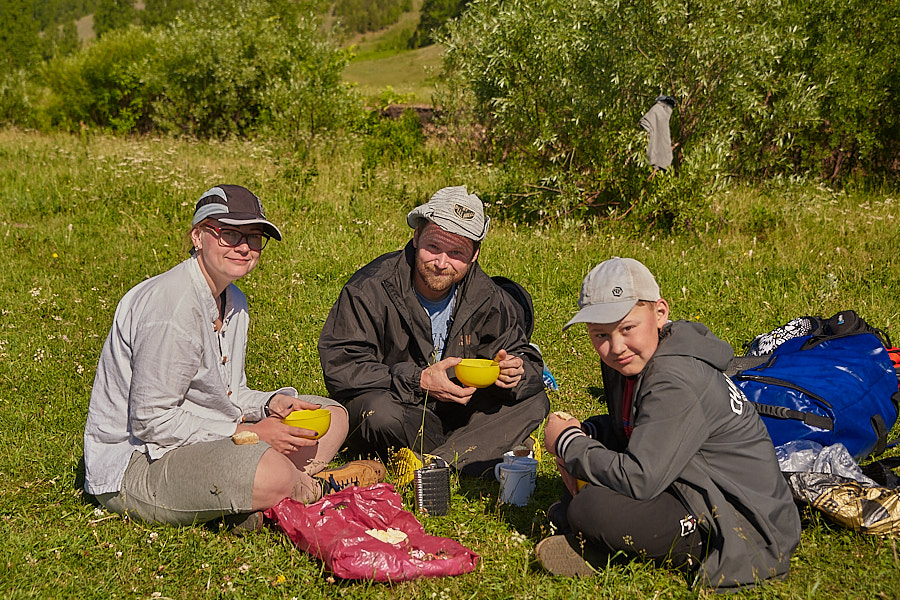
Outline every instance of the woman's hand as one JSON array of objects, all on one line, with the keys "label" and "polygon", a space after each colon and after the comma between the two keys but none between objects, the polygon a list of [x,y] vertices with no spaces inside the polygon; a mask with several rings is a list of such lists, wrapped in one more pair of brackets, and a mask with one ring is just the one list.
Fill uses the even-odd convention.
[{"label": "woman's hand", "polygon": [[322,407],[320,405],[309,402],[283,394],[275,394],[270,400],[268,404],[270,415],[282,419],[288,416],[291,412],[299,410],[313,410]]},{"label": "woman's hand", "polygon": [[266,442],[279,453],[287,455],[303,447],[317,445],[317,440],[310,438],[316,435],[315,431],[283,424],[281,418],[273,415],[255,423],[243,423],[237,426],[236,432],[247,430],[255,432],[261,441]]}]

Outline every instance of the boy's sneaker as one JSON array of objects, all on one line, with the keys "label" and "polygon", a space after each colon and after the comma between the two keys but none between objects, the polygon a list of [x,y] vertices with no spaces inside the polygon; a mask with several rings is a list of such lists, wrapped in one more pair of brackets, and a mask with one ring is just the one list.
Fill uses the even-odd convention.
[{"label": "boy's sneaker", "polygon": [[570,577],[589,577],[595,575],[598,569],[606,566],[608,557],[604,554],[585,545],[581,538],[574,534],[556,535],[544,539],[535,546],[535,555],[542,567],[554,575]]},{"label": "boy's sneaker", "polygon": [[564,535],[572,532],[567,519],[567,508],[560,500],[550,505],[547,511],[547,516],[550,523],[552,532],[556,535]]},{"label": "boy's sneaker", "polygon": [[339,467],[318,472],[313,476],[323,482],[324,493],[339,491],[348,486],[352,485],[364,487],[376,484],[384,480],[387,471],[381,462],[374,460],[356,460]]}]

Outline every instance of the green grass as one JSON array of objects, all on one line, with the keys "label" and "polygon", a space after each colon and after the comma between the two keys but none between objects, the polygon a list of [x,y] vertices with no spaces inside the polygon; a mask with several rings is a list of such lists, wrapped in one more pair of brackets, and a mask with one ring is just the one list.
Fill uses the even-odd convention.
[{"label": "green grass", "polygon": [[441,72],[442,46],[432,45],[415,50],[396,53],[385,51],[383,56],[378,54],[370,55],[376,57],[352,62],[345,68],[343,75],[344,80],[354,84],[365,99],[377,99],[385,88],[391,88],[396,95],[407,97],[409,103],[431,104],[436,82]]},{"label": "green grass", "polygon": [[353,59],[343,72],[343,80],[355,85],[363,97],[372,105],[377,105],[386,92],[392,98],[392,102],[401,101],[406,103],[431,104],[436,82],[441,74],[443,47],[433,45],[411,51],[406,49],[408,40],[419,22],[421,0],[414,0],[412,11],[403,13],[397,23],[380,31],[349,36],[342,45],[353,50]]},{"label": "green grass", "polygon": [[[551,577],[536,567],[531,554],[548,527],[543,512],[562,490],[550,462],[541,463],[536,497],[524,508],[497,506],[497,483],[455,478],[450,515],[421,519],[429,532],[455,538],[482,556],[476,572],[464,576],[391,585],[329,581],[321,567],[274,530],[241,538],[197,527],[178,529],[137,524],[100,512],[80,491],[81,437],[95,365],[119,298],[133,285],[178,263],[186,256],[182,243],[197,196],[216,182],[240,183],[258,193],[286,240],[269,245],[258,269],[240,283],[253,312],[247,372],[250,384],[263,390],[290,383],[305,392],[325,393],[315,348],[320,327],[342,284],[356,269],[380,253],[401,247],[411,235],[404,214],[441,186],[463,184],[481,195],[496,191],[502,178],[498,168],[456,159],[432,148],[418,162],[361,173],[362,156],[353,140],[339,141],[299,164],[281,146],[259,142],[198,143],[177,140],[50,135],[0,129],[0,231],[4,264],[0,285],[0,598],[537,598],[696,598],[677,575],[639,563],[608,569],[596,578],[576,581]],[[734,189],[710,199],[719,218],[692,236],[638,235],[628,223],[601,223],[589,228],[565,219],[537,228],[510,222],[499,205],[487,207],[494,220],[480,259],[487,273],[512,276],[531,291],[538,315],[535,336],[561,386],[551,403],[580,417],[604,410],[591,397],[599,382],[598,361],[581,328],[560,329],[573,313],[582,276],[609,255],[635,256],[655,271],[676,318],[700,319],[734,346],[801,314],[829,315],[850,307],[900,341],[900,243],[896,234],[900,205],[893,193],[839,193],[807,184]],[[900,570],[894,541],[847,532],[804,510],[804,533],[789,580],[742,594],[749,598],[898,598]]]}]

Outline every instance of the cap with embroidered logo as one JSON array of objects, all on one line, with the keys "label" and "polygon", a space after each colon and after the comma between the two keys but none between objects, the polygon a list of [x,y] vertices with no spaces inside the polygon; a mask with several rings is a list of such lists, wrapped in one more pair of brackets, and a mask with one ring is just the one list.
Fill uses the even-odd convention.
[{"label": "cap with embroidered logo", "polygon": [[266,219],[261,202],[258,197],[244,187],[235,185],[220,185],[207,190],[197,202],[191,226],[195,226],[206,218],[213,218],[221,223],[238,226],[252,224],[261,224],[265,233],[278,241],[282,241],[282,234],[276,226]]},{"label": "cap with embroidered logo", "polygon": [[416,228],[426,220],[434,223],[447,232],[465,237],[476,242],[482,241],[486,236],[491,218],[485,216],[483,204],[475,194],[469,194],[464,186],[444,187],[435,193],[427,203],[419,206],[407,214],[407,221],[410,227]]},{"label": "cap with embroidered logo", "polygon": [[593,268],[584,279],[579,298],[579,312],[565,325],[563,330],[576,323],[596,323],[603,324],[616,323],[626,316],[640,300],[655,302],[661,298],[659,287],[654,277],[647,267],[635,259],[614,257]]}]

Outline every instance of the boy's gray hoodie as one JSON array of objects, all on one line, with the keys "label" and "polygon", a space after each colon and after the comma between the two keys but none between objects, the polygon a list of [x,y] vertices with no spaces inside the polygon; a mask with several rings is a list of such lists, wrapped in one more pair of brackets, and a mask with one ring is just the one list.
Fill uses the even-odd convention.
[{"label": "boy's gray hoodie", "polygon": [[582,434],[567,440],[563,457],[567,470],[577,478],[618,491],[636,499],[650,499],[671,487],[710,535],[711,548],[700,569],[697,583],[721,590],[754,584],[769,578],[787,576],[791,555],[801,539],[799,514],[778,465],[771,440],[755,409],[723,373],[733,355],[733,349],[698,322],[677,321],[664,326],[658,348],[636,381],[631,411],[632,435],[626,440],[621,418],[625,377],[604,365],[603,378],[610,415],[588,419],[584,430],[597,432],[597,440]]}]

